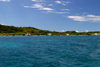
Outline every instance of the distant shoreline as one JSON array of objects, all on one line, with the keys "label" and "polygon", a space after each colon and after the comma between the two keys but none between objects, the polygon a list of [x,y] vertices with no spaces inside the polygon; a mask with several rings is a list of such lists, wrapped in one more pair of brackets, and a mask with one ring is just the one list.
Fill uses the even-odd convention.
[{"label": "distant shoreline", "polygon": [[91,32],[93,31],[87,32],[83,32],[71,31],[59,32],[55,31],[43,30],[32,27],[20,27],[10,26],[4,25],[0,25],[0,36],[92,36],[96,35],[94,36],[100,35],[100,31],[95,31]]},{"label": "distant shoreline", "polygon": [[[100,35],[67,35],[70,36],[100,36]],[[38,35],[26,36],[19,35],[18,38],[20,36],[24,37],[28,37],[37,36],[48,36],[46,35]],[[52,35],[55,36],[67,36],[65,35]],[[7,35],[10,36],[16,37],[18,35],[15,36],[11,35]],[[0,37],[2,37],[1,34]],[[5,35],[4,37],[6,37]]]}]

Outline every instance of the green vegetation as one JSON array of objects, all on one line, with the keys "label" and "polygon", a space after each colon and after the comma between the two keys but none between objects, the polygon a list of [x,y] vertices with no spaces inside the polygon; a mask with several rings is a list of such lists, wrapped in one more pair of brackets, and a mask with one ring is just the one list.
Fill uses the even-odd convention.
[{"label": "green vegetation", "polygon": [[100,35],[100,31],[92,32],[82,32],[70,31],[62,32],[50,31],[46,30],[42,30],[32,27],[20,27],[10,26],[4,25],[0,25],[0,36],[24,36],[28,33],[32,35],[33,36],[38,36],[36,35],[40,36],[44,36],[50,34],[55,36],[64,35]]}]

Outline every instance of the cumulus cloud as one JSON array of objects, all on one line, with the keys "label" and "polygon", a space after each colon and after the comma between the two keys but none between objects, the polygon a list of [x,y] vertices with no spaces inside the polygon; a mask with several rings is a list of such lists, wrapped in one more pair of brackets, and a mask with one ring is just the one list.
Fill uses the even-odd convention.
[{"label": "cumulus cloud", "polygon": [[84,16],[67,16],[67,18],[69,18],[75,21],[100,21],[100,16],[92,15],[88,15]]},{"label": "cumulus cloud", "polygon": [[50,11],[54,10],[54,9],[46,7],[42,6],[44,5],[38,4],[34,4],[31,6],[23,6],[26,8],[36,8],[40,10]]},{"label": "cumulus cloud", "polygon": [[0,0],[0,1],[5,2],[10,2],[12,0]]}]

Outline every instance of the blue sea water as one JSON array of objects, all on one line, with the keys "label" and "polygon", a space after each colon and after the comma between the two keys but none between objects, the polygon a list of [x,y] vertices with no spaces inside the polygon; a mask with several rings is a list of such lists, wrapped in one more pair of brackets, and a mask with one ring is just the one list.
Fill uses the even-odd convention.
[{"label": "blue sea water", "polygon": [[20,36],[14,37],[2,37],[1,35],[0,40],[0,67],[100,67],[100,36],[36,36],[24,37]]}]

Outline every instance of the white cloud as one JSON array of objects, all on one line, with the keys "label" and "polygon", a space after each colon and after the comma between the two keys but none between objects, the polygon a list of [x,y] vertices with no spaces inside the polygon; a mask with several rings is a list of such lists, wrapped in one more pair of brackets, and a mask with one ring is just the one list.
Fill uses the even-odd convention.
[{"label": "white cloud", "polygon": [[61,4],[63,2],[59,1],[55,1],[56,3]]},{"label": "white cloud", "polygon": [[61,1],[57,0],[59,1],[55,1],[55,3],[60,4],[65,6],[66,5],[72,2],[66,1]]},{"label": "white cloud", "polygon": [[34,2],[44,2],[44,0],[31,0]]},{"label": "white cloud", "polygon": [[53,4],[48,4],[48,6],[53,6]]},{"label": "white cloud", "polygon": [[[33,5],[29,6],[30,5],[26,6],[23,7],[27,8],[36,8],[34,9],[42,10],[46,11],[50,13],[63,14],[68,14],[70,12],[67,12],[71,10],[67,9],[65,5],[69,4],[71,2],[66,1],[54,0],[46,1],[48,0],[31,0],[33,3]],[[62,7],[57,8],[58,6],[57,5],[61,6]],[[64,7],[66,9],[61,9]],[[56,4],[55,5],[55,3],[56,3]],[[60,4],[61,5],[59,5],[59,4]],[[62,5],[63,5],[64,6],[62,6]]]},{"label": "white cloud", "polygon": [[100,16],[92,15],[88,15],[84,16],[68,16],[66,17],[76,21],[91,21],[95,22],[96,21],[100,21]]},{"label": "white cloud", "polygon": [[0,1],[5,2],[10,2],[12,0],[0,0]]},{"label": "white cloud", "polygon": [[6,25],[4,24],[0,24],[1,25]]},{"label": "white cloud", "polygon": [[31,6],[23,6],[26,8],[36,8],[40,10],[50,11],[54,10],[54,9],[46,7],[40,4],[34,4]]},{"label": "white cloud", "polygon": [[31,0],[34,1],[38,1],[36,0]]},{"label": "white cloud", "polygon": [[68,4],[73,3],[68,1],[64,3]]},{"label": "white cloud", "polygon": [[70,11],[70,9],[60,9],[63,11]]},{"label": "white cloud", "polygon": [[53,13],[60,14],[69,14],[69,12],[55,12]]},{"label": "white cloud", "polygon": [[87,21],[85,17],[81,16],[69,16],[67,17],[76,21]]}]

